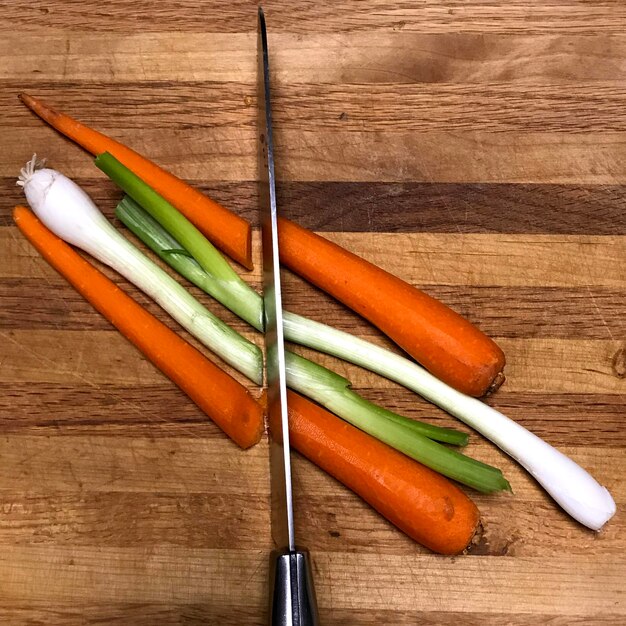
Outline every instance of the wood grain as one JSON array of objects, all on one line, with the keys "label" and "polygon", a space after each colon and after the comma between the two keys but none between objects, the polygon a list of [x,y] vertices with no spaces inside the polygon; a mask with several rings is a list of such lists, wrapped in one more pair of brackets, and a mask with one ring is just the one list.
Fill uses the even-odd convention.
[{"label": "wood grain", "polygon": [[[486,2],[299,2],[271,0],[264,4],[270,25],[280,204],[284,214],[360,254],[443,300],[497,339],[507,354],[507,383],[486,401],[573,457],[611,490],[619,513],[601,533],[591,533],[567,517],[517,464],[474,432],[466,453],[502,468],[515,494],[471,495],[481,509],[483,529],[466,556],[439,558],[412,542],[341,485],[299,456],[294,459],[297,534],[312,551],[322,622],[331,626],[406,625],[615,625],[624,623],[626,466],[624,416],[626,392],[626,144],[625,137],[626,13],[623,1]],[[23,200],[14,176],[35,151],[83,185],[110,218],[121,195],[81,150],[44,126],[17,101],[17,93],[28,90],[147,154],[258,226],[256,172],[256,4],[247,1],[147,0],[0,2],[0,189],[0,622],[10,624],[178,624],[265,625],[270,528],[267,442],[242,453],[51,270],[11,225],[11,208]],[[349,377],[363,396],[411,417],[471,430],[403,388],[329,357],[314,357]],[[314,288],[285,271],[285,299],[290,308],[395,349],[377,330]],[[260,339],[224,308],[191,289],[208,307],[255,341]],[[148,300],[108,269],[106,273],[161,319],[181,330]],[[259,268],[244,278],[258,288]]]},{"label": "wood grain", "polygon": [[[315,231],[368,232],[399,232],[573,234],[606,235],[626,234],[626,187],[618,185],[483,184],[429,183],[378,183],[282,181],[277,191],[282,214]],[[213,181],[208,184],[198,181],[190,181],[196,186],[225,206],[232,208],[257,226],[258,222],[257,184],[252,181],[225,182]],[[114,209],[121,196],[119,190],[99,179],[78,178],[76,182],[83,187],[108,216],[112,217]],[[6,186],[6,205],[0,207],[0,226],[11,226],[10,207],[23,201],[23,194],[17,186],[13,186],[14,177],[8,177],[0,183]],[[592,222],[588,218],[591,211],[595,217]]]},{"label": "wood grain", "polygon": [[[273,76],[278,82],[323,83],[477,83],[494,82],[542,84],[551,85],[603,80],[617,82],[623,78],[626,40],[622,34],[602,37],[558,33],[502,36],[496,34],[463,32],[433,33],[375,30],[351,33],[349,37],[337,37],[336,32],[320,33],[314,31],[298,34],[273,30],[271,34],[273,57]],[[0,45],[4,63],[0,68],[5,79],[27,79],[38,85],[70,79],[86,84],[109,78],[119,81],[174,81],[178,84],[199,81],[255,82],[255,33],[128,32],[52,33],[47,29],[45,33],[34,31],[26,39],[18,33],[7,32]],[[398,56],[398,48],[419,49],[419,55]],[[173,67],[170,61],[171,54],[178,54],[180,63]]]},{"label": "wood grain", "polygon": [[[620,132],[580,132],[575,138],[567,132],[530,132],[490,133],[475,129],[459,133],[445,131],[372,133],[365,131],[344,132],[336,131],[283,130],[278,127],[276,135],[276,155],[281,164],[277,174],[279,180],[316,181],[380,182],[547,183],[597,185],[625,184],[626,180],[626,142]],[[201,128],[115,130],[115,138],[141,152],[148,153],[166,168],[185,178],[198,180],[210,172],[211,178],[229,181],[254,180],[256,175],[255,134],[252,128],[240,129],[209,126]],[[0,153],[0,178],[14,178],[20,167],[32,157],[33,146],[53,164],[73,177],[93,176],[93,163],[86,157],[77,158],[81,151],[46,128],[24,128],[16,135],[6,132],[3,140],[6,150]]]},{"label": "wood grain", "polygon": [[[347,92],[343,84],[309,83],[280,83],[276,85],[277,106],[273,108],[278,136],[306,127],[308,132],[339,131],[343,134],[383,132],[392,129],[394,133],[461,132],[479,128],[484,132],[524,131],[562,133],[621,132],[626,126],[619,113],[624,107],[626,100],[619,81],[596,82],[578,85],[574,94],[565,92],[562,85],[510,84],[413,84],[409,83],[353,84]],[[13,96],[23,90],[48,100],[61,89],[65,94],[65,102],[53,103],[66,110],[96,99],[99,106],[94,115],[82,121],[104,129],[122,127],[126,129],[156,128],[180,125],[188,129],[202,128],[209,124],[215,128],[225,127],[254,130],[256,99],[236,81],[182,83],[167,81],[132,83],[121,93],[113,81],[75,87],[65,82],[42,85],[23,81],[13,84],[8,81],[6,95]],[[2,107],[10,112],[3,120],[6,125],[20,124],[25,116],[23,107],[16,111],[11,100]],[[165,90],[169,101],[167,111],[153,104]],[[28,121],[28,127],[39,126],[34,119]],[[371,97],[378,103],[375,109],[370,107]],[[243,107],[249,115],[240,115]]]},{"label": "wood grain", "polygon": [[[620,0],[606,0],[590,5],[582,0],[551,0],[547,2],[514,0],[503,5],[477,0],[460,3],[450,0],[427,0],[418,6],[408,0],[402,0],[391,6],[384,0],[370,0],[366,3],[350,0],[338,4],[302,1],[295,16],[289,0],[270,0],[265,7],[272,16],[272,29],[300,34],[315,31],[346,34],[362,31],[458,32],[533,33],[558,32],[597,35],[599,31],[606,33],[623,33],[621,26],[626,18],[626,12]],[[83,31],[86,24],[90,24],[94,31],[135,32],[139,27],[147,31],[166,31],[174,27],[185,32],[204,32],[233,33],[255,31],[255,13],[247,0],[213,0],[210,15],[205,14],[196,0],[165,0],[156,6],[147,0],[139,0],[131,4],[123,0],[111,0],[105,8],[95,0],[69,4],[49,0],[41,4],[18,4],[6,2],[5,19],[18,28],[50,27],[68,31]]]}]

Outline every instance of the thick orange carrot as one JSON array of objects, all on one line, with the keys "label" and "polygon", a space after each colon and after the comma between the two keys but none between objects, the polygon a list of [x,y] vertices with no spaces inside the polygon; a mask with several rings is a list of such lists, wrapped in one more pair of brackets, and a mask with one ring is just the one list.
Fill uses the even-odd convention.
[{"label": "thick orange carrot", "polygon": [[480,397],[503,381],[504,354],[497,344],[464,318],[439,301],[342,247],[282,217],[279,221],[279,232],[281,261],[293,271],[330,294],[374,324],[434,375],[453,387],[467,394]]},{"label": "thick orange carrot", "polygon": [[176,384],[231,438],[242,448],[248,448],[260,440],[264,426],[263,409],[241,384],[210,361],[198,350],[185,341],[136,302],[62,240],[45,227],[30,210],[19,205],[13,212],[14,221],[25,236],[51,266],[55,269],[157,367]]},{"label": "thick orange carrot", "polygon": [[457,487],[442,476],[352,426],[296,393],[288,392],[290,440],[294,448],[356,493],[387,519],[416,541],[434,551],[443,554],[455,554],[464,550],[473,538],[479,524],[479,511],[473,502]]},{"label": "thick orange carrot", "polygon": [[109,152],[181,212],[211,241],[225,253],[248,269],[252,269],[251,240],[251,229],[249,223],[241,217],[209,198],[180,179],[129,148],[107,136],[88,127],[68,116],[53,109],[41,101],[27,94],[19,94],[20,100],[44,121],[95,156]]}]

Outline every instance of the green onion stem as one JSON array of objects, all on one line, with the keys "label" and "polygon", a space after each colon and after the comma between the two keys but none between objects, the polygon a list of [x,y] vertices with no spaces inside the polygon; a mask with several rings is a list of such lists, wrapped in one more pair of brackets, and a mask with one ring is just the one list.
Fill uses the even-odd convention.
[{"label": "green onion stem", "polygon": [[263,327],[262,299],[240,277],[221,254],[202,234],[193,224],[168,202],[142,180],[109,153],[103,153],[95,159],[96,165],[146,211],[169,233],[180,243],[175,247],[185,249],[207,273],[213,277],[212,290],[215,298],[251,325],[259,330]]}]

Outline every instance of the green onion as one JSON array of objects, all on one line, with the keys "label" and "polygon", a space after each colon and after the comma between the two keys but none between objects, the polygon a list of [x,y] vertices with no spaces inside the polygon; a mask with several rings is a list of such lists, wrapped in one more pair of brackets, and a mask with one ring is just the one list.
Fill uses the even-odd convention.
[{"label": "green onion", "polygon": [[262,298],[244,282],[215,247],[201,234],[199,230],[162,197],[110,154],[104,152],[95,159],[96,165],[133,199],[148,211],[153,218],[169,233],[180,242],[176,247],[185,249],[214,279],[212,287],[214,297],[259,331],[263,329],[263,319]]},{"label": "green onion", "polygon": [[[212,296],[215,279],[202,268],[185,250],[180,247],[180,243],[169,234],[141,207],[129,197],[124,197],[117,206],[116,215],[136,236],[180,274]],[[468,435],[457,430],[437,427],[403,417],[366,401],[354,392],[349,392],[354,396],[360,398],[362,408],[367,404],[376,409],[380,414],[393,421],[407,422],[419,433],[437,441],[463,446],[467,444]],[[338,375],[326,370],[330,374],[337,377]],[[291,317],[301,317],[291,314]],[[300,318],[308,322],[305,318]]]},{"label": "green onion", "polygon": [[[117,206],[116,215],[132,232],[161,258],[188,280],[211,295],[215,293],[214,289],[215,279],[181,248],[181,244],[168,233],[140,206],[129,197],[125,197]],[[362,410],[366,410],[392,421],[398,422],[433,440],[463,446],[467,444],[468,438],[467,434],[457,430],[437,427],[401,416],[369,402],[351,390],[345,393],[350,396],[355,407],[358,403]],[[313,363],[319,372],[322,368],[332,377],[345,381],[347,387],[349,383],[331,371]],[[291,319],[298,316],[289,313]],[[307,396],[303,388],[298,389]],[[306,318],[300,318],[306,322]]]}]

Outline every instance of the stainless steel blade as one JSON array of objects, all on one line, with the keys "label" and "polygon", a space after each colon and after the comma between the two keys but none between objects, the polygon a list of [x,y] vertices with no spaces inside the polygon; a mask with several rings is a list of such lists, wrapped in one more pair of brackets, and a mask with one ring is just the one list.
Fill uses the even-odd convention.
[{"label": "stainless steel blade", "polygon": [[258,60],[259,66],[258,78],[259,144],[259,167],[263,260],[263,290],[265,317],[266,379],[268,390],[268,414],[270,434],[270,458],[272,513],[272,535],[278,549],[295,550],[288,420],[286,389],[286,379],[278,240],[276,196],[270,93],[270,80],[267,35],[263,11],[259,8]]},{"label": "stainless steel blade", "polygon": [[271,556],[270,623],[274,626],[318,626],[319,620],[309,554],[306,550],[295,548],[289,433],[287,404],[286,377],[279,253],[271,106],[270,99],[270,78],[267,33],[263,10],[259,7],[258,65],[259,157],[259,170],[262,229],[266,364],[266,381],[268,389],[268,412],[270,436],[270,459],[272,514],[272,534],[277,548]]}]

